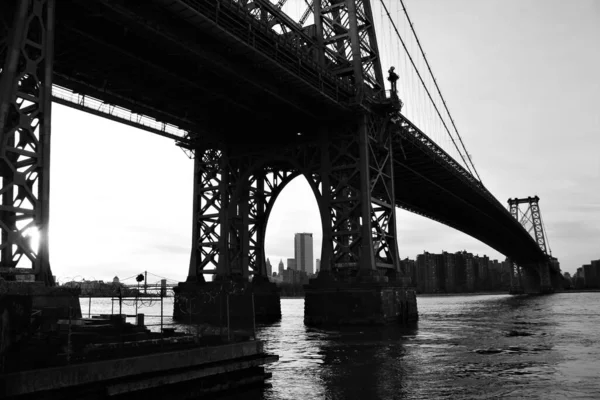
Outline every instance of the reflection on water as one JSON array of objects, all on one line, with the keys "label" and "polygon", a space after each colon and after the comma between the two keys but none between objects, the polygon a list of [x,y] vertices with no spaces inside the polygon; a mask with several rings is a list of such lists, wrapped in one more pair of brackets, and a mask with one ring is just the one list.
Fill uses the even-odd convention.
[{"label": "reflection on water", "polygon": [[[547,296],[514,296],[502,295],[439,297],[418,297],[420,321],[412,327],[354,328],[327,330],[305,327],[303,323],[304,299],[282,299],[282,322],[258,327],[257,337],[266,341],[267,351],[280,355],[280,360],[267,368],[273,375],[271,385],[258,398],[273,400],[294,399],[360,399],[515,398],[558,398],[581,399],[600,398],[600,293],[566,293]],[[173,302],[165,304],[165,314],[171,315]],[[248,393],[235,398],[249,399]]]},{"label": "reflection on water", "polygon": [[303,299],[282,299],[283,320],[278,324],[260,327],[258,336],[267,342],[267,350],[280,355],[280,361],[269,368],[273,374],[272,387],[264,392],[264,399],[424,399],[447,398],[600,398],[600,314],[600,293],[568,293],[549,296],[510,296],[506,295],[441,297],[418,297],[420,321],[412,327],[403,329],[398,327],[346,329],[332,332],[303,326]]}]

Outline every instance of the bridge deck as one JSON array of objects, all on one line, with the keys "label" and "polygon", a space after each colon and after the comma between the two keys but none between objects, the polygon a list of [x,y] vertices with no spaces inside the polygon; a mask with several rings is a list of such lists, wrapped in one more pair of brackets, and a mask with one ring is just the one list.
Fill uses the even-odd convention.
[{"label": "bridge deck", "polygon": [[233,134],[244,138],[251,132],[254,143],[274,140],[310,127],[311,121],[340,118],[350,112],[345,105],[352,94],[352,87],[318,67],[309,55],[245,14],[233,3],[220,1],[219,15],[214,15],[215,1],[194,2],[195,8],[178,1],[155,1],[139,6],[132,2],[91,0],[87,1],[63,0],[57,3],[54,82],[78,93],[82,93],[203,135],[204,140],[224,138]]},{"label": "bridge deck", "polygon": [[397,206],[427,217],[457,229],[478,239],[503,254],[511,254],[516,262],[523,264],[533,262],[541,262],[547,258],[535,241],[523,227],[510,214],[486,188],[434,143],[407,119],[403,118],[398,124],[402,126],[395,138],[395,194]]}]

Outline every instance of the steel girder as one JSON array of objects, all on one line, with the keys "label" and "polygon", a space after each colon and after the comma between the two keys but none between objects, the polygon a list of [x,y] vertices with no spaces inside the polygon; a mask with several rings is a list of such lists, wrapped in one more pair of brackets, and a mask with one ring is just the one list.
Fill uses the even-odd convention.
[{"label": "steel girder", "polygon": [[[509,199],[508,201],[510,213],[527,231],[536,241],[541,250],[547,255],[550,255],[546,242],[547,242],[544,231],[542,222],[541,213],[539,206],[539,197],[535,196],[521,199]],[[528,207],[524,211],[519,207],[524,204]]]},{"label": "steel girder", "polygon": [[313,3],[317,38],[320,50],[319,57],[320,63],[341,77],[351,76],[357,89],[357,102],[361,104],[364,98],[378,98],[384,96],[385,90],[370,2],[370,0],[315,0]]},{"label": "steel girder", "polygon": [[[54,21],[54,0],[24,0],[3,3],[0,18],[2,24],[0,42],[0,174],[2,179],[0,213],[1,242],[0,247],[0,264],[4,276],[13,275],[22,268],[31,268],[29,273],[35,274],[35,279],[49,285],[55,284],[49,265],[48,244],[50,142],[51,104]],[[31,240],[34,233],[39,234],[39,246],[35,247]],[[5,11],[14,5],[14,15]]]},{"label": "steel girder", "polygon": [[193,223],[192,243],[188,281],[204,281],[204,274],[218,274],[220,256],[225,250],[225,239],[223,238],[221,226],[223,222],[224,198],[221,194],[227,183],[224,171],[225,158],[220,150],[213,149],[197,150],[194,158]]},{"label": "steel girder", "polygon": [[285,186],[295,178],[300,175],[300,171],[295,171],[291,168],[287,169],[275,169],[265,166],[259,167],[256,172],[249,176],[249,184],[245,194],[247,194],[248,210],[247,236],[244,240],[248,247],[247,263],[248,267],[252,274],[256,276],[267,277],[265,252],[264,251],[267,223],[275,201]]},{"label": "steel girder", "polygon": [[327,211],[323,223],[323,249],[321,263],[321,271],[334,270],[337,274],[348,275],[386,275],[395,279],[401,272],[398,253],[395,220],[395,195],[393,179],[393,157],[390,133],[382,119],[370,114],[359,116],[356,126],[352,127],[353,133],[337,136],[331,135],[323,142],[321,171],[322,179],[322,204],[321,209]]},{"label": "steel girder", "polygon": [[210,21],[224,30],[223,40],[226,41],[234,38],[260,53],[270,61],[274,61],[280,66],[300,78],[336,103],[345,102],[354,91],[349,79],[342,79],[329,69],[318,63],[318,55],[321,51],[314,33],[295,22],[268,0],[153,0],[188,21],[200,24]]},{"label": "steel girder", "polygon": [[[548,260],[541,262],[535,264],[535,269],[538,273],[542,290],[552,287],[550,276],[549,253],[546,243],[545,233],[542,225],[541,212],[539,206],[539,196],[533,196],[535,197],[508,199],[509,211],[512,217],[520,223],[534,239],[544,254],[548,255]],[[527,205],[526,209],[521,209],[521,205]]]},{"label": "steel girder", "polygon": [[188,281],[205,281],[204,275],[215,274],[219,279],[228,278],[236,280],[245,280],[251,275],[266,278],[266,268],[264,250],[264,243],[267,221],[275,201],[283,188],[304,170],[300,165],[310,166],[310,157],[306,156],[307,147],[284,148],[275,158],[266,151],[251,151],[206,149],[195,151],[195,172],[193,240]]}]

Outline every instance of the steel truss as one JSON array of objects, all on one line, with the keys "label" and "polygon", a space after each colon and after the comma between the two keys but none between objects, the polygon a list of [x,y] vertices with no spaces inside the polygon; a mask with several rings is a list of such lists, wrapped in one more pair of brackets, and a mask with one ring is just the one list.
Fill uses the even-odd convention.
[{"label": "steel truss", "polygon": [[319,54],[319,60],[321,64],[332,70],[340,77],[348,76],[352,78],[357,89],[357,100],[359,104],[366,98],[376,98],[384,96],[384,84],[371,8],[369,0],[315,0],[313,3],[317,38],[320,49],[324,49]]},{"label": "steel truss", "polygon": [[[287,184],[301,173],[300,162],[309,166],[311,158],[305,156],[306,147],[287,149],[280,154],[280,158],[275,158],[263,152],[242,152],[208,149],[195,151],[195,172],[193,246],[188,280],[204,281],[203,275],[210,274],[235,279],[246,279],[249,275],[266,277],[266,268],[264,252],[264,241],[266,230],[266,224],[276,198]],[[282,160],[295,160],[290,164]]]},{"label": "steel truss", "polygon": [[198,17],[210,20],[228,33],[280,64],[335,101],[346,101],[355,90],[348,78],[341,78],[319,61],[320,54],[328,50],[323,48],[318,40],[318,32],[308,27],[303,27],[284,13],[274,4],[267,0],[155,0],[175,12],[182,13],[191,19]]},{"label": "steel truss", "polygon": [[[3,3],[2,8],[0,33],[0,175],[2,179],[0,202],[0,229],[1,233],[0,256],[1,275],[12,280],[16,274],[34,274],[36,280],[50,285],[54,284],[49,262],[48,245],[50,140],[50,127],[54,21],[54,0],[23,0]],[[39,234],[39,245],[35,246],[32,239]],[[13,7],[14,14],[5,11]]]},{"label": "steel truss", "polygon": [[[552,255],[548,248],[542,221],[540,208],[539,207],[539,197],[535,196],[521,199],[508,199],[510,213],[514,218],[518,220],[523,227],[533,236],[541,250],[548,255]],[[527,207],[524,211],[519,207],[524,203]]]},{"label": "steel truss", "polygon": [[[320,269],[324,275],[333,274],[339,278],[360,276],[396,278],[401,275],[396,235],[392,137],[389,125],[392,114],[371,112],[367,104],[379,104],[386,98],[369,0],[313,1],[319,64],[342,78],[351,79],[357,89],[355,102],[358,106],[355,120],[345,125],[324,128],[319,134],[320,139],[304,145],[281,148],[260,154],[234,150],[220,153],[221,161],[212,163],[214,169],[227,165],[217,176],[228,176],[228,181],[220,180],[218,185],[208,186],[219,189],[211,194],[220,198],[219,220],[221,224],[218,236],[214,234],[212,248],[222,249],[218,263],[200,249],[207,244],[200,240],[203,231],[216,232],[216,227],[204,228],[196,222],[206,219],[203,215],[213,215],[196,199],[194,235],[195,250],[190,271],[197,277],[209,262],[214,262],[217,275],[245,279],[250,275],[265,276],[264,241],[267,220],[277,196],[289,181],[300,174],[307,179],[317,199],[322,219],[323,239]],[[311,37],[298,24],[288,21],[278,7],[267,0],[236,0],[237,4],[258,21],[311,51],[314,45]],[[197,187],[196,193],[205,193]]]},{"label": "steel truss", "polygon": [[[539,205],[539,196],[517,199],[508,199],[509,210],[510,214],[519,222],[536,241],[541,250],[549,257],[551,255],[548,248],[542,221]],[[542,288],[552,288],[550,277],[549,264],[549,258],[547,262],[538,263],[535,267],[539,274]],[[525,205],[528,207],[525,210],[521,209],[521,205]]]},{"label": "steel truss", "polygon": [[393,176],[393,156],[390,131],[384,121],[373,114],[360,119],[356,125],[348,126],[341,130],[324,131],[317,141],[258,152],[208,149],[196,151],[195,174],[193,247],[188,280],[205,281],[203,275],[214,274],[222,278],[247,280],[249,276],[266,277],[264,246],[267,222],[277,197],[290,181],[301,175],[306,178],[316,198],[322,219],[323,238],[321,270],[339,277],[372,276],[386,276],[392,280],[401,276],[396,236]]}]

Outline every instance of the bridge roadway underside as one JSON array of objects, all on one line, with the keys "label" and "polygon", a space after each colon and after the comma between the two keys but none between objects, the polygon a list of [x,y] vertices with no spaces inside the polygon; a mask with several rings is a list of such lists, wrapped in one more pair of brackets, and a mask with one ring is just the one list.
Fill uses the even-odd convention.
[{"label": "bridge roadway underside", "polygon": [[429,147],[417,140],[413,140],[406,132],[401,132],[394,148],[395,170],[394,169],[396,203],[398,207],[411,211],[442,223],[461,231],[483,242],[503,254],[511,257],[516,263],[523,265],[545,261],[546,257],[530,235],[490,193],[480,184],[472,181],[454,170],[443,161],[433,155]]},{"label": "bridge roadway underside", "polygon": [[[278,43],[280,39],[269,30],[256,24],[239,10],[222,7],[218,22],[209,16],[215,0],[208,0],[194,3],[207,7],[204,14],[181,6],[181,2],[166,0],[135,2],[120,0],[61,0],[56,2],[56,27],[53,82],[72,90],[185,129],[201,135],[201,143],[209,145],[236,143],[247,148],[284,145],[298,139],[297,132],[303,132],[308,141],[326,127],[338,125],[353,118],[349,107],[352,89],[326,77],[327,73]],[[545,256],[531,237],[497,200],[482,186],[466,178],[423,143],[400,129],[395,140],[395,188],[397,205],[455,228],[482,241],[521,264],[543,262]],[[0,14],[11,15],[13,2],[0,2]],[[233,4],[223,0],[222,5]]]},{"label": "bridge roadway underside", "polygon": [[[203,142],[237,140],[243,140],[247,145],[285,141],[287,137],[314,126],[316,121],[333,121],[348,115],[349,109],[344,104],[351,96],[351,87],[347,85],[343,88],[311,68],[310,60],[299,62],[299,55],[279,43],[281,39],[266,27],[252,23],[252,17],[243,13],[237,6],[229,10],[223,1],[217,24],[210,17],[214,1],[195,2],[201,7],[207,7],[204,15],[173,1],[130,2],[111,0],[61,0],[56,2],[56,25],[54,83],[81,93],[202,135]],[[317,90],[309,81],[320,78],[325,91]],[[273,49],[271,55],[264,49]]]}]

